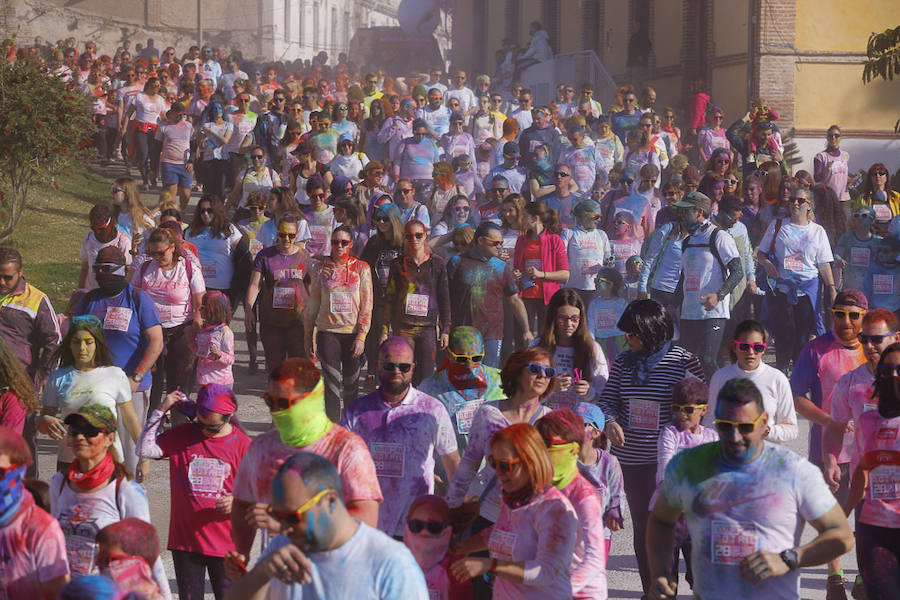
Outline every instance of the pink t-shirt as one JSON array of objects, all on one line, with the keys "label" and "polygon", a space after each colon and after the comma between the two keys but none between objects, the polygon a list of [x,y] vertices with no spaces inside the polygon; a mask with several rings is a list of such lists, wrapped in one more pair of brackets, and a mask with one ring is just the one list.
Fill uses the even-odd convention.
[{"label": "pink t-shirt", "polygon": [[571,572],[572,593],[575,598],[603,599],[608,597],[606,571],[607,560],[606,556],[602,500],[596,489],[581,474],[576,474],[575,478],[562,492],[571,503],[578,517],[578,528],[574,553],[572,557]]},{"label": "pink t-shirt", "polygon": [[[831,415],[836,421],[843,422],[852,421],[857,423],[864,412],[872,411],[877,409],[877,401],[872,398],[873,387],[875,379],[873,374],[869,370],[866,363],[840,377],[831,395]],[[850,454],[850,473],[854,472],[863,453],[863,445],[862,432],[858,427],[854,429],[854,445]]]},{"label": "pink t-shirt", "polygon": [[[212,383],[227,385],[234,384],[232,368],[234,361],[234,334],[226,324],[213,327],[206,327],[196,335],[194,346],[197,359],[197,382],[200,386]],[[219,354],[218,358],[213,360],[210,356],[211,353]]]},{"label": "pink t-shirt", "polygon": [[190,282],[187,271],[184,258],[178,260],[175,266],[167,270],[161,269],[156,261],[151,259],[147,261],[146,267],[142,264],[136,267],[132,283],[137,287],[146,291],[153,301],[157,309],[161,324],[164,329],[175,327],[192,319],[192,294],[205,293],[206,289],[201,270],[196,262],[192,265]]},{"label": "pink t-shirt", "polygon": [[17,397],[13,392],[7,390],[0,395],[0,425],[8,427],[21,434],[23,430],[26,414],[25,409]]},{"label": "pink t-shirt", "polygon": [[131,264],[131,251],[132,247],[131,238],[126,234],[121,231],[117,231],[116,237],[112,240],[105,243],[98,241],[93,231],[88,231],[84,236],[79,256],[80,260],[88,264],[87,276],[85,282],[85,288],[89,290],[97,288],[98,286],[93,270],[93,265],[100,250],[105,247],[110,246],[114,246],[120,249],[126,258],[126,264]]},{"label": "pink t-shirt", "polygon": [[310,452],[328,459],[336,467],[341,479],[342,492],[345,503],[367,500],[374,500],[379,502],[383,499],[376,474],[375,466],[367,446],[361,437],[338,425],[334,425],[325,436],[305,447],[294,448],[283,443],[276,428],[254,438],[239,468],[234,484],[234,497],[242,501],[258,503],[269,503],[272,479],[283,462],[298,451]]},{"label": "pink t-shirt", "polygon": [[156,124],[159,120],[160,116],[165,109],[165,102],[163,97],[158,95],[154,99],[143,93],[137,93],[134,98],[133,103],[135,107],[134,119],[139,122]]},{"label": "pink t-shirt", "polygon": [[19,511],[10,523],[5,527],[0,528],[0,598],[41,598],[41,583],[69,574],[65,541],[60,525],[50,514],[36,506],[32,496],[26,491]]},{"label": "pink t-shirt", "polygon": [[215,510],[215,501],[222,497],[233,494],[235,476],[251,441],[244,432],[235,427],[230,435],[217,438],[206,438],[194,424],[183,424],[172,429],[158,437],[156,442],[170,462],[171,511],[168,549],[200,553],[209,556],[221,557],[235,548],[231,535],[230,515]]},{"label": "pink t-shirt", "polygon": [[865,499],[860,517],[861,522],[871,525],[894,529],[900,528],[900,417],[885,419],[876,411],[863,412],[856,426],[861,434],[863,455],[862,464],[869,472],[868,482]]},{"label": "pink t-shirt", "polygon": [[156,138],[162,141],[162,149],[160,157],[160,161],[166,163],[170,163],[182,165],[186,163],[189,155],[189,150],[190,142],[193,131],[191,124],[187,120],[183,119],[175,124],[164,123],[159,126],[156,134]]}]

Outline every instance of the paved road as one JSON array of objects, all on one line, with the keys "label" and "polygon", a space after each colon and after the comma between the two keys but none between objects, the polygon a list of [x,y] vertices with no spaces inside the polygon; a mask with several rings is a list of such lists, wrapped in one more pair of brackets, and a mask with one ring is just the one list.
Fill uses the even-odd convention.
[{"label": "paved road", "polygon": [[[238,416],[247,432],[252,437],[272,427],[270,416],[261,398],[265,390],[266,381],[262,367],[259,374],[251,376],[248,372],[248,358],[243,327],[243,312],[240,308],[231,324],[236,340],[236,361],[234,367],[235,387],[239,400]],[[641,587],[633,550],[632,535],[627,509],[625,530],[614,533],[608,567],[609,599],[641,598]],[[161,547],[166,548],[170,509],[167,461],[158,461],[151,465],[151,472],[144,485],[150,500],[151,519],[160,535]],[[801,597],[805,600],[823,600],[825,596],[826,567],[804,569],[801,581]],[[39,463],[41,478],[48,482],[54,471],[56,450],[55,443],[45,438],[39,443]],[[807,449],[808,424],[805,420],[800,423],[800,437],[788,446],[803,455]],[[851,551],[842,561],[847,581],[852,582],[857,570],[855,553]],[[170,552],[163,551],[163,558],[173,592],[176,591],[173,566]],[[679,591],[681,598],[690,598],[690,590],[682,578]],[[152,207],[155,203],[156,194],[144,194],[145,201]],[[813,528],[807,527],[804,533],[804,542],[812,538]],[[112,177],[120,176],[117,171]],[[209,592],[207,598],[214,598]]]}]

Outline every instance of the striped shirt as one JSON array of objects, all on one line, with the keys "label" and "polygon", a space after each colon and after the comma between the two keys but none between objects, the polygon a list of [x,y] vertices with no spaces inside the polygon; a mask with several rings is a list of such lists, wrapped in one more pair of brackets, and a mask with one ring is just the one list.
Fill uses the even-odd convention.
[{"label": "striped shirt", "polygon": [[672,420],[671,400],[675,383],[691,375],[704,381],[704,374],[698,358],[680,346],[672,345],[669,351],[655,367],[647,384],[638,386],[633,380],[633,374],[626,366],[631,351],[619,355],[613,364],[609,379],[600,397],[599,404],[605,414],[607,421],[617,421],[622,428],[625,436],[625,446],[612,446],[612,453],[625,465],[648,465],[657,463],[657,442],[661,429]]}]

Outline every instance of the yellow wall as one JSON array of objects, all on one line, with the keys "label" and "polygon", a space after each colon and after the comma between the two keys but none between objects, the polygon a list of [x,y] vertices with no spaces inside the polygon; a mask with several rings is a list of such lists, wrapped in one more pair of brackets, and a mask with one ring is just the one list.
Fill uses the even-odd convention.
[{"label": "yellow wall", "polygon": [[682,6],[680,2],[664,1],[654,3],[654,30],[652,36],[656,68],[680,65],[682,41]]},{"label": "yellow wall", "polygon": [[[604,60],[604,64],[608,72],[613,75],[625,73],[626,69],[628,40],[630,36],[630,27],[628,21],[628,3],[623,1],[605,2],[605,26],[606,30],[602,35],[606,49]],[[609,39],[607,39],[607,32],[611,32]]]},{"label": "yellow wall", "polygon": [[558,44],[560,53],[574,52],[584,50],[581,46],[582,40],[582,24],[580,4],[579,0],[562,0],[559,4],[560,8],[559,23],[559,35]]},{"label": "yellow wall", "polygon": [[[476,61],[483,61],[484,64],[489,66],[489,71],[493,68],[495,64],[494,58],[497,50],[502,46],[502,42],[505,37],[506,25],[505,2],[498,2],[487,2],[488,10],[487,43],[487,55],[483,57],[474,57]],[[479,3],[485,0],[473,0],[473,4]]]},{"label": "yellow wall", "polygon": [[712,76],[711,94],[714,104],[722,108],[725,114],[725,126],[729,125],[735,120],[745,114],[747,110],[747,76],[746,63],[714,68]]},{"label": "yellow wall", "polygon": [[[880,131],[890,130],[898,116],[898,104],[897,99],[900,95],[900,82],[887,82],[880,80],[864,85],[861,80],[862,66],[858,64],[797,63],[795,73],[795,127],[799,129],[827,129],[832,123],[838,123],[845,129]],[[822,85],[827,81],[827,89]]]},{"label": "yellow wall", "polygon": [[676,108],[682,95],[682,77],[678,75],[667,77],[655,78],[648,81],[648,85],[654,88],[657,94],[658,99],[655,110],[661,113],[663,108],[670,106]]},{"label": "yellow wall", "polygon": [[714,55],[718,57],[747,53],[748,45],[748,0],[717,0],[713,6],[713,25]]},{"label": "yellow wall", "polygon": [[865,52],[868,37],[874,31],[881,32],[889,26],[894,26],[900,4],[895,0],[797,0],[796,46],[798,50]]}]

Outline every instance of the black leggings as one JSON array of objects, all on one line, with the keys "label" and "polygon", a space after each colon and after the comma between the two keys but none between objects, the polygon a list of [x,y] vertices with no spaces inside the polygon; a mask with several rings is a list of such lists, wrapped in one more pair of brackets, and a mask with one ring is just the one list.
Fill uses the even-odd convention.
[{"label": "black leggings", "polygon": [[[187,334],[188,329],[194,330],[190,327],[191,321],[172,328],[163,329],[164,351],[157,360],[154,369],[148,414],[160,406],[164,388],[163,381],[165,374],[165,391],[171,392],[177,389],[187,390],[191,379],[194,361]],[[146,415],[141,415],[142,419],[146,419]]]},{"label": "black leggings", "polygon": [[900,529],[880,527],[859,522],[856,527],[856,546],[857,560],[865,588],[867,600],[900,600]]},{"label": "black leggings", "polygon": [[352,357],[352,345],[356,337],[356,333],[336,333],[324,331],[317,331],[317,355],[322,364],[325,389],[325,406],[328,417],[335,423],[339,422],[342,413],[343,407],[358,396],[358,386],[362,357]]},{"label": "black leggings", "polygon": [[208,573],[214,595],[217,600],[221,600],[232,582],[225,576],[224,558],[206,555],[198,553],[178,550],[171,550],[172,554],[178,592],[180,600],[203,600],[205,593],[206,573]]},{"label": "black leggings", "polygon": [[814,333],[815,321],[814,309],[809,296],[801,296],[797,298],[797,304],[791,304],[786,295],[777,290],[771,298],[770,311],[775,324],[776,336],[775,348],[776,352],[776,368],[783,368],[788,367],[791,361],[795,361],[812,333]]},{"label": "black leggings", "polygon": [[148,179],[152,173],[153,178],[157,177],[159,170],[159,163],[162,146],[161,142],[155,139],[155,130],[151,129],[145,132],[135,129],[133,134],[134,136],[134,142],[137,158],[137,165],[140,171],[144,184],[148,183]]},{"label": "black leggings", "polygon": [[414,352],[415,369],[413,374],[412,385],[417,386],[425,379],[434,374],[435,368],[437,347],[435,326],[410,329],[405,329],[398,326],[394,329],[396,335],[402,336],[412,345]]}]

